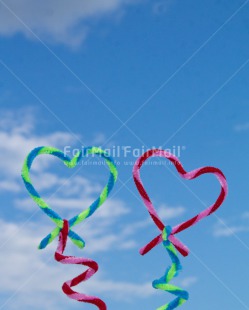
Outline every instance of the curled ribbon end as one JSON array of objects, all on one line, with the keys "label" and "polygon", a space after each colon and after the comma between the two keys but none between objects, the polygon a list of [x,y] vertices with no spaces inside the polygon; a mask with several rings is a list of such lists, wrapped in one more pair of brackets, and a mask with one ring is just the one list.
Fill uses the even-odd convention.
[{"label": "curled ribbon end", "polygon": [[189,250],[179,239],[178,240],[172,232],[171,235],[169,237],[170,242],[172,243],[177,250],[182,256],[186,257],[188,256],[190,251]]},{"label": "curled ribbon end", "polygon": [[50,242],[49,241],[49,235],[43,239],[40,243],[38,247],[39,250],[45,249]]},{"label": "curled ribbon end", "polygon": [[42,250],[47,246],[43,246],[40,244],[39,243],[38,250]]},{"label": "curled ribbon end", "polygon": [[187,257],[189,254],[189,250],[187,249],[181,248],[177,248],[179,247],[175,246],[178,251],[183,257]]},{"label": "curled ribbon end", "polygon": [[159,235],[147,244],[147,245],[140,249],[139,253],[142,255],[145,255],[146,254],[156,246],[162,242],[163,241],[162,236],[161,234]]},{"label": "curled ribbon end", "polygon": [[71,239],[72,241],[78,248],[83,249],[85,246],[85,242],[83,240],[79,240]]},{"label": "curled ribbon end", "polygon": [[142,255],[142,256],[146,254],[147,252],[144,251],[144,248],[143,248],[139,250],[140,255]]}]

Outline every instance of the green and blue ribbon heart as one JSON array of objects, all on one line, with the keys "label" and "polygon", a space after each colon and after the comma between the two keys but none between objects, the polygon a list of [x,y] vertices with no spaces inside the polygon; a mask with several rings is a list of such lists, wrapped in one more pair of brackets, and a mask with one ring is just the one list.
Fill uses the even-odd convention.
[{"label": "green and blue ribbon heart", "polygon": [[117,179],[117,169],[113,159],[107,152],[97,147],[87,147],[77,153],[72,159],[60,150],[52,147],[41,146],[36,148],[31,151],[25,160],[22,170],[22,178],[29,193],[32,198],[40,208],[57,226],[40,242],[39,249],[43,249],[55,239],[59,234],[64,224],[64,220],[43,200],[32,184],[30,176],[30,169],[35,158],[40,155],[46,154],[54,156],[63,161],[68,168],[74,168],[79,162],[81,158],[91,154],[97,155],[105,159],[110,171],[108,182],[97,199],[86,209],[79,214],[75,216],[68,221],[69,225],[69,231],[68,235],[73,243],[80,248],[84,248],[85,244],[84,240],[72,230],[72,227],[80,223],[90,216],[104,203],[111,191]]}]

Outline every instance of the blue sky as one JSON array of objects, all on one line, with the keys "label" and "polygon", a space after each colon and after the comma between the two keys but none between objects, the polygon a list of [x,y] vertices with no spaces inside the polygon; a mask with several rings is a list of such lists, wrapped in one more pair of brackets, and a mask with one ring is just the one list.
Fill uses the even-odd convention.
[{"label": "blue sky", "polygon": [[[80,252],[69,243],[67,253],[91,257],[99,263],[101,271],[89,281],[79,286],[76,290],[100,296],[106,301],[109,309],[155,309],[173,298],[170,294],[153,290],[150,283],[162,274],[170,262],[165,250],[159,246],[142,258],[137,251],[158,233],[141,201],[132,179],[132,163],[137,158],[130,151],[125,158],[123,149],[138,151],[155,146],[173,150],[180,147],[180,159],[187,170],[209,165],[220,168],[227,177],[229,188],[228,198],[216,214],[179,235],[191,251],[190,257],[181,259],[184,269],[175,282],[190,292],[190,300],[182,307],[186,309],[249,309],[249,298],[247,289],[249,249],[249,215],[247,191],[249,166],[247,161],[249,126],[248,84],[249,64],[248,25],[249,1],[205,0],[199,3],[195,1],[134,1],[130,0],[84,1],[48,1],[41,4],[36,1],[14,1],[0,0],[0,128],[1,176],[0,181],[1,207],[0,264],[0,309],[88,309],[92,308],[67,299],[60,291],[62,282],[81,272],[79,267],[59,265],[51,259],[56,246],[56,241],[43,251],[37,251],[37,244],[54,226],[30,200],[21,181],[20,172],[24,158],[33,147],[44,145],[73,149],[88,145],[96,145],[113,150],[121,147],[121,156],[115,156],[119,171],[119,179],[110,198],[93,217],[76,229],[87,242],[86,250]],[[192,182],[179,180],[174,168],[163,161],[167,166],[149,164],[142,169],[142,179],[165,223],[174,225],[201,211],[215,200],[219,192],[219,184],[213,176],[204,176]],[[34,165],[33,178],[36,186],[54,209],[68,218],[89,205],[104,185],[109,172],[94,159],[90,165],[69,172],[59,162],[46,158],[39,158]]]}]

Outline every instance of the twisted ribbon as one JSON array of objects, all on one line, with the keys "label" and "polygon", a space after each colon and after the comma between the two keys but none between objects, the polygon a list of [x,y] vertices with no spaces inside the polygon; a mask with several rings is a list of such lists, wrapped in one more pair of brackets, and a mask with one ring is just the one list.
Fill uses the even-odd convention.
[{"label": "twisted ribbon", "polygon": [[[43,249],[50,243],[60,234],[60,239],[57,251],[55,255],[56,259],[63,263],[72,263],[81,264],[89,267],[89,269],[79,276],[70,281],[64,283],[63,288],[64,293],[69,297],[79,301],[91,303],[97,306],[101,310],[105,310],[106,308],[105,303],[96,297],[88,296],[74,292],[70,287],[78,284],[90,278],[98,269],[97,263],[89,259],[75,258],[63,255],[67,240],[68,235],[72,242],[80,248],[84,248],[85,244],[83,239],[70,228],[80,223],[84,220],[89,217],[104,203],[111,191],[117,179],[117,170],[114,161],[106,152],[99,148],[95,147],[88,147],[83,150],[78,152],[72,159],[64,154],[62,151],[52,147],[38,147],[30,152],[24,162],[22,170],[22,178],[27,189],[31,197],[45,214],[56,224],[56,227],[40,242],[39,249]],[[33,162],[36,157],[43,154],[48,154],[56,157],[63,161],[65,165],[69,168],[75,167],[83,156],[94,154],[98,155],[105,159],[110,171],[110,175],[107,184],[102,191],[99,197],[86,209],[79,214],[75,216],[68,221],[64,220],[53,210],[49,206],[41,197],[35,189],[30,178],[30,170]]]},{"label": "twisted ribbon", "polygon": [[[166,241],[164,234],[166,234],[168,242],[178,250],[183,256],[187,256],[189,252],[188,248],[178,239],[174,235],[190,227],[213,213],[220,207],[227,195],[228,189],[226,179],[223,173],[218,168],[212,167],[202,167],[189,172],[186,172],[177,157],[166,151],[158,149],[153,149],[144,153],[136,162],[133,169],[134,182],[151,217],[161,233],[144,247],[140,249],[140,254],[143,255],[147,253],[157,245]],[[144,187],[140,177],[140,169],[145,161],[149,158],[154,156],[163,157],[170,160],[174,165],[181,177],[188,180],[194,179],[204,174],[210,173],[215,175],[221,186],[221,190],[216,202],[192,218],[172,228],[170,232],[165,233],[165,226],[158,215]],[[180,303],[166,305],[157,309],[164,310],[173,309],[182,304],[182,300]],[[170,254],[171,259],[174,257],[171,246],[169,244],[171,256]],[[170,281],[173,277],[164,277],[165,281]],[[187,297],[184,290],[184,297]],[[160,287],[165,287],[165,285]]]},{"label": "twisted ribbon", "polygon": [[186,302],[188,300],[189,296],[188,292],[176,286],[169,283],[172,279],[178,275],[178,273],[182,268],[180,261],[177,255],[177,251],[173,245],[169,240],[169,236],[171,235],[172,229],[169,225],[163,229],[162,236],[163,244],[169,255],[171,259],[172,264],[166,271],[164,276],[157,280],[153,280],[152,286],[156,289],[160,289],[168,292],[178,297],[171,302],[163,306],[158,308],[158,310],[172,310]]},{"label": "twisted ribbon", "polygon": [[105,310],[107,309],[106,305],[102,300],[97,297],[93,296],[89,296],[81,293],[75,292],[72,287],[77,285],[82,282],[87,280],[95,274],[98,270],[98,264],[92,260],[84,258],[80,258],[72,256],[67,256],[63,255],[66,246],[69,229],[69,224],[67,220],[64,220],[63,228],[61,229],[59,237],[59,243],[57,249],[55,253],[55,259],[59,262],[63,264],[80,264],[89,267],[88,269],[78,276],[72,279],[65,282],[62,287],[63,292],[70,298],[78,301],[83,302],[90,303],[97,306],[100,309]]}]

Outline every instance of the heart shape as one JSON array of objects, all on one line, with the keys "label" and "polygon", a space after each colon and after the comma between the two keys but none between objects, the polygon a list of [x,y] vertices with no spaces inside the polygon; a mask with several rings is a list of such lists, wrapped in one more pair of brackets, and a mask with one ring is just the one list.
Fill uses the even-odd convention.
[{"label": "heart shape", "polygon": [[70,229],[74,226],[90,216],[104,203],[111,191],[117,179],[117,170],[113,159],[102,149],[95,147],[88,147],[83,149],[83,151],[79,151],[72,159],[64,154],[61,150],[51,147],[46,147],[42,146],[36,148],[31,151],[25,160],[22,170],[22,178],[27,189],[30,195],[44,213],[50,217],[52,221],[56,224],[56,228],[42,240],[39,246],[39,249],[43,249],[58,236],[64,224],[64,220],[54,211],[48,205],[41,197],[32,184],[30,176],[30,170],[33,162],[36,157],[43,154],[48,154],[56,157],[63,161],[68,168],[74,168],[82,157],[92,154],[98,155],[105,159],[110,171],[110,175],[107,184],[102,191],[99,197],[86,209],[79,214],[75,216],[68,221],[69,225],[69,231],[68,235],[74,244],[76,244],[79,248],[83,248],[85,244],[84,240]]},{"label": "heart shape", "polygon": [[[217,168],[208,166],[199,168],[188,172],[185,171],[181,163],[177,157],[170,153],[166,151],[158,149],[153,149],[144,153],[136,162],[133,169],[133,173],[134,181],[139,192],[148,211],[154,222],[161,232],[162,232],[165,226],[159,217],[148,195],[145,190],[140,177],[140,169],[144,162],[149,158],[153,156],[157,156],[166,158],[170,160],[174,165],[181,177],[188,180],[191,180],[208,173],[214,174],[218,180],[221,186],[221,190],[216,202],[209,207],[190,219],[172,228],[172,232],[169,239],[175,246],[180,253],[184,256],[188,255],[189,251],[174,235],[188,228],[208,216],[215,212],[221,205],[227,196],[228,188],[226,179],[222,171]],[[162,233],[155,238],[148,244],[139,251],[143,255],[145,254],[158,244],[162,242]]]}]

